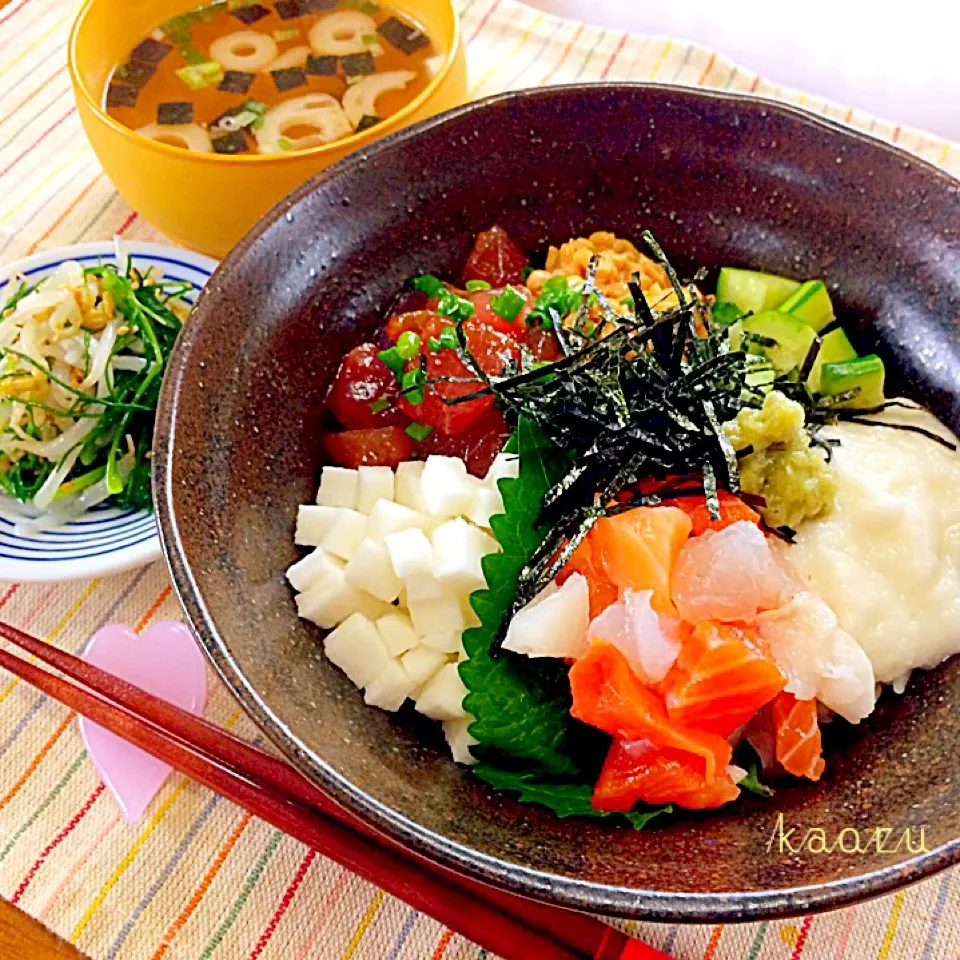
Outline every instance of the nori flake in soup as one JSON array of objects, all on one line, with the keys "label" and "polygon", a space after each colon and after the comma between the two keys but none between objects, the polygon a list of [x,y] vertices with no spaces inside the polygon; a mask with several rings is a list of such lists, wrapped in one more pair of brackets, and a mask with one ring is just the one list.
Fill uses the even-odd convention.
[{"label": "nori flake in soup", "polygon": [[186,101],[168,102],[158,104],[157,111],[157,123],[163,125],[171,125],[188,124],[193,122],[193,103]]},{"label": "nori flake in soup", "polygon": [[337,72],[338,57],[331,55],[309,55],[306,62],[306,72],[311,75],[318,76],[334,76]]},{"label": "nori flake in soup", "polygon": [[356,128],[356,132],[362,132],[382,122],[382,118],[371,115],[364,115],[361,118]]},{"label": "nori flake in soup", "polygon": [[283,20],[292,19],[303,16],[308,12],[305,8],[301,0],[276,0],[275,7],[278,16]]},{"label": "nori flake in soup", "polygon": [[238,20],[246,25],[250,25],[269,15],[269,9],[258,3],[252,3],[240,6],[230,10],[230,14]]},{"label": "nori flake in soup", "polygon": [[234,70],[228,70],[223,73],[223,78],[217,88],[219,91],[237,94],[246,94],[255,80],[255,74]]},{"label": "nori flake in soup", "polygon": [[396,17],[391,17],[378,27],[378,31],[385,40],[405,54],[410,55],[429,45],[430,41],[428,36],[418,29]]},{"label": "nori flake in soup", "polygon": [[278,92],[284,92],[302,86],[306,85],[307,81],[304,69],[300,67],[294,67],[270,72]]},{"label": "nori flake in soup", "polygon": [[359,53],[353,54],[342,57],[342,63],[345,75],[351,77],[376,73],[376,67],[372,54],[368,51]]},{"label": "nori flake in soup", "polygon": [[131,53],[130,59],[152,64],[155,66],[159,64],[173,48],[170,45],[150,37],[148,37],[138,43]]},{"label": "nori flake in soup", "polygon": [[108,108],[119,107],[131,107],[135,106],[138,96],[138,92],[137,88],[129,85],[111,81],[107,89],[106,98],[106,105]]},{"label": "nori flake in soup", "polygon": [[128,63],[123,64],[117,68],[116,76],[125,83],[138,88],[144,86],[152,77],[156,71],[157,64],[147,61],[140,61],[132,60]]},{"label": "nori flake in soup", "polygon": [[217,137],[212,140],[213,149],[215,153],[227,155],[242,153],[249,150],[249,145],[246,137],[242,130],[238,130],[221,136]]}]

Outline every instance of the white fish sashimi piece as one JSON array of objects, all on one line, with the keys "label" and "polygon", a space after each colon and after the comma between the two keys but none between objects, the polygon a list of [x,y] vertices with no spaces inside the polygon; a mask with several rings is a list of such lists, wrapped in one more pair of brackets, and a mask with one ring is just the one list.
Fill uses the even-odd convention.
[{"label": "white fish sashimi piece", "polygon": [[680,551],[672,577],[672,598],[682,619],[692,621],[710,619],[729,621],[753,619],[758,612],[779,607],[797,592],[796,582],[777,561],[762,531],[753,523],[738,521],[719,531],[708,531],[688,541]]},{"label": "white fish sashimi piece", "polygon": [[762,637],[769,643],[771,654],[788,681],[785,690],[801,700],[815,698],[851,723],[858,723],[872,712],[875,702],[875,677],[869,658],[852,636],[840,628],[835,614],[818,595],[804,590],[778,609],[763,613],[757,619]]},{"label": "white fish sashimi piece", "polygon": [[650,684],[662,681],[680,653],[676,618],[658,614],[651,606],[652,591],[638,591],[626,590],[622,599],[604,609],[590,624],[588,632],[591,639],[603,640],[617,647],[630,662],[641,679]]},{"label": "white fish sashimi piece", "polygon": [[552,583],[512,618],[502,648],[531,657],[575,658],[581,655],[586,644],[589,619],[589,591],[586,579],[581,574],[572,574],[559,589]]}]

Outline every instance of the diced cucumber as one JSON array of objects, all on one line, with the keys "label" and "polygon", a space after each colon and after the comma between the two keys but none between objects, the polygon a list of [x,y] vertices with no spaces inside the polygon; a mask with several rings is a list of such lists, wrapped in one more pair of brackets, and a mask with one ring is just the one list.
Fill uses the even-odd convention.
[{"label": "diced cucumber", "polygon": [[784,277],[760,272],[736,268],[725,267],[720,270],[717,286],[717,300],[732,302],[744,313],[756,313],[777,308],[800,286],[798,282]]},{"label": "diced cucumber", "polygon": [[753,339],[747,336],[747,352],[766,356],[780,375],[801,367],[817,335],[811,326],[790,315],[771,310],[758,313],[746,318],[742,322],[744,333],[752,335]]},{"label": "diced cucumber", "polygon": [[832,303],[823,281],[819,280],[805,281],[779,306],[780,310],[807,322],[817,333],[834,320],[835,315]]},{"label": "diced cucumber", "polygon": [[845,332],[840,327],[830,331],[823,336],[819,352],[806,382],[809,391],[814,394],[820,392],[821,371],[824,364],[832,363],[834,364],[856,359],[857,354]]},{"label": "diced cucumber", "polygon": [[863,357],[841,362],[824,364],[821,370],[820,393],[826,396],[837,396],[854,390],[858,391],[854,397],[842,403],[842,407],[871,408],[881,405],[884,400],[884,366],[882,361],[876,354]]}]

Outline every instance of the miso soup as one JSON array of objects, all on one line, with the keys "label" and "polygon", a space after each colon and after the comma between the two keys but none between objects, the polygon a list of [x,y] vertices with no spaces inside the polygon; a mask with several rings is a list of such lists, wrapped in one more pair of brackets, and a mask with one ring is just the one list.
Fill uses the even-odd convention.
[{"label": "miso soup", "polygon": [[105,109],[118,121],[145,136],[189,150],[224,154],[271,153],[300,150],[335,141],[373,126],[404,108],[426,88],[440,59],[429,37],[412,21],[368,0],[220,0],[166,21],[134,47],[126,61],[115,68],[105,94]]}]

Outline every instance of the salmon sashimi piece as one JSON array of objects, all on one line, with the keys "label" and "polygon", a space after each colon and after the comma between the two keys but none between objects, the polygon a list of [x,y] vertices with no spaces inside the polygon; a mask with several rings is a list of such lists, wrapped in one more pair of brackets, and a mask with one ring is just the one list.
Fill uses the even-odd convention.
[{"label": "salmon sashimi piece", "polygon": [[719,807],[737,798],[741,792],[725,769],[711,783],[707,783],[703,773],[688,755],[657,747],[646,740],[632,741],[615,740],[609,750],[592,796],[592,805],[600,810],[626,812],[642,801],[653,805],[671,803],[689,809],[706,809]]},{"label": "salmon sashimi piece", "polygon": [[738,497],[726,491],[718,491],[720,519],[711,518],[705,495],[695,494],[662,501],[662,505],[674,506],[686,512],[692,523],[692,536],[696,537],[708,530],[718,531],[738,521],[745,521],[759,525],[761,516]]},{"label": "salmon sashimi piece", "polygon": [[617,587],[608,577],[588,535],[582,540],[557,577],[557,583],[562,586],[566,579],[574,573],[580,573],[586,578],[590,597],[590,617],[595,618],[605,609],[618,600],[619,594]]},{"label": "salmon sashimi piece", "polygon": [[569,675],[573,701],[571,715],[622,740],[647,740],[660,747],[669,748],[687,755],[695,763],[708,784],[721,775],[731,760],[731,747],[723,737],[704,731],[688,729],[670,719],[661,697],[643,684],[622,652],[609,643],[593,641],[586,654],[574,663]]},{"label": "salmon sashimi piece", "polygon": [[670,590],[672,572],[679,552],[689,536],[692,526],[690,518],[677,507],[641,507],[613,516],[599,519],[589,534],[593,549],[597,552],[607,576],[621,592],[629,589],[635,591],[652,590],[651,606],[659,613],[674,613]]},{"label": "salmon sashimi piece", "polygon": [[695,624],[683,637],[679,657],[659,688],[664,695],[667,714],[672,722],[727,737],[782,691],[787,681],[770,657],[764,653],[755,625],[745,623],[733,624],[703,621]]},{"label": "salmon sashimi piece", "polygon": [[772,703],[772,714],[776,737],[776,759],[788,773],[815,781],[819,780],[825,769],[825,762],[822,756],[822,739],[818,721],[816,700],[797,700],[791,693],[781,692]]}]

